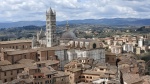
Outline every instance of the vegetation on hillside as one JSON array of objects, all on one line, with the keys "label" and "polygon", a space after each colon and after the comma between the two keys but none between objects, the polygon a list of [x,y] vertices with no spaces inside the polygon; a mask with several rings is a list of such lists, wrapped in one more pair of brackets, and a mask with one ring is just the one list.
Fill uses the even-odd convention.
[{"label": "vegetation on hillside", "polygon": [[[150,32],[150,28],[144,27],[128,26],[111,26],[101,25],[85,24],[70,24],[69,27],[71,29],[76,30],[74,31],[77,37],[82,38],[91,38],[95,37],[99,38],[110,37],[114,35],[124,35],[122,34],[130,35],[141,34],[145,34]],[[30,26],[17,27],[11,28],[1,28],[0,31],[0,39],[1,41],[5,41],[17,39],[30,39],[38,32],[42,29],[44,31],[46,30],[45,26],[34,26],[30,25]],[[62,33],[65,32],[66,25],[65,24],[63,25],[57,25],[56,33],[57,33],[60,37]],[[90,31],[90,33],[86,33],[86,31]]]}]

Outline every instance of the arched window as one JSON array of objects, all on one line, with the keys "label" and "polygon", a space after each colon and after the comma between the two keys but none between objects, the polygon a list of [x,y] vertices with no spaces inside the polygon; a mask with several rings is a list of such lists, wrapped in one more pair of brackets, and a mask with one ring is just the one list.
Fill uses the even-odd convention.
[{"label": "arched window", "polygon": [[94,50],[96,48],[96,44],[94,42],[93,47]]}]

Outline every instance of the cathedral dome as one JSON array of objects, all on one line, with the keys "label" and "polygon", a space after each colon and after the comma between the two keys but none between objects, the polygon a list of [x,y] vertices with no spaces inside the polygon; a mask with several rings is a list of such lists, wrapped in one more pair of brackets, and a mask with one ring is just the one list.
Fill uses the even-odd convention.
[{"label": "cathedral dome", "polygon": [[73,31],[67,31],[63,33],[61,39],[76,39],[77,38],[75,34],[74,35]]}]

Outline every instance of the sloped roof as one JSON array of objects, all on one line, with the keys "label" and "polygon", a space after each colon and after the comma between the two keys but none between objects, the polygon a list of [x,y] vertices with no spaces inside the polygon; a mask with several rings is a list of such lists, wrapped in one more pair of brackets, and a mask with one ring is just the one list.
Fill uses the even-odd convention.
[{"label": "sloped roof", "polygon": [[25,65],[21,64],[14,64],[12,65],[2,66],[0,67],[2,71],[13,70],[14,69],[25,68]]},{"label": "sloped roof", "polygon": [[22,43],[27,43],[27,42],[31,43],[33,41],[31,40],[14,40],[10,41],[1,41],[0,44],[9,44]]},{"label": "sloped roof", "polygon": [[3,60],[5,61],[0,61],[0,66],[8,65],[12,64],[7,60]]}]

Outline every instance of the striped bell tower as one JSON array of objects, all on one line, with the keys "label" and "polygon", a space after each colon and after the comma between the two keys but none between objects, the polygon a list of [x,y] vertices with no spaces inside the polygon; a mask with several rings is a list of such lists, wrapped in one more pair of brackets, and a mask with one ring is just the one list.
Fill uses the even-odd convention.
[{"label": "striped bell tower", "polygon": [[46,45],[47,47],[51,47],[55,46],[57,42],[56,41],[56,12],[54,11],[50,8],[47,12],[46,10]]}]

